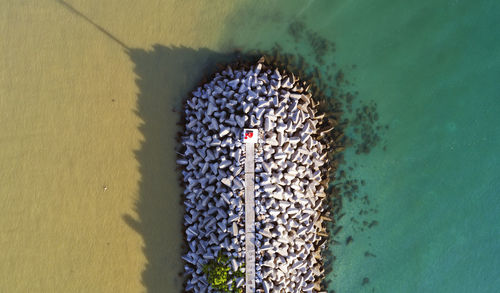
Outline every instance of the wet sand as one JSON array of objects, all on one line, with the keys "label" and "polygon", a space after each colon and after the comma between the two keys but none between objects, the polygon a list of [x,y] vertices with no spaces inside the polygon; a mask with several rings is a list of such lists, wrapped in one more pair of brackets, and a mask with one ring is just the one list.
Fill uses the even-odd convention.
[{"label": "wet sand", "polygon": [[2,34],[0,45],[0,163],[0,193],[3,201],[0,206],[1,292],[179,292],[183,283],[177,275],[182,269],[180,256],[182,243],[180,194],[175,171],[175,138],[177,114],[172,112],[186,93],[197,83],[202,74],[196,62],[208,65],[213,58],[217,58],[215,43],[225,18],[234,8],[226,2],[209,3],[140,3],[136,1],[70,1],[66,3],[48,1],[0,1],[0,30]]}]

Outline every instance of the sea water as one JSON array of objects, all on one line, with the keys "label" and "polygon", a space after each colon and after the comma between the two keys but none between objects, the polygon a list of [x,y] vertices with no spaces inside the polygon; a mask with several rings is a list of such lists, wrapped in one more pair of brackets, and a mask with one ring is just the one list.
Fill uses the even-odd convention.
[{"label": "sea water", "polygon": [[[358,92],[358,103],[376,102],[380,123],[388,126],[388,130],[380,134],[382,141],[367,154],[357,154],[349,149],[345,156],[347,177],[365,181],[358,191],[360,197],[367,196],[370,202],[368,207],[360,200],[344,201],[345,216],[337,223],[344,228],[334,237],[339,243],[330,248],[337,259],[333,263],[333,271],[328,275],[330,292],[500,292],[500,286],[500,107],[500,35],[497,28],[500,23],[500,3],[496,1],[341,1],[306,1],[292,4],[288,1],[274,1],[270,9],[265,2],[244,6],[232,22],[221,43],[228,47],[255,48],[270,47],[275,43],[295,53],[306,54],[308,50],[296,44],[286,32],[289,24],[298,20],[336,44],[336,52],[332,54],[339,68],[357,67],[346,74]],[[362,221],[379,223],[369,228]],[[350,235],[354,241],[346,246],[346,240]],[[364,215],[361,209],[372,209],[370,213]]]}]

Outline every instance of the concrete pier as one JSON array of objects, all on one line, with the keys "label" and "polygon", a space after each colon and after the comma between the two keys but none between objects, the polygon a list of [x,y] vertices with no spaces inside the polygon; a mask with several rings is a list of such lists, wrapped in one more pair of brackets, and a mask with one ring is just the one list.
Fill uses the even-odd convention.
[{"label": "concrete pier", "polygon": [[254,178],[255,174],[254,169],[255,165],[254,152],[254,143],[245,143],[246,152],[245,163],[245,252],[246,250],[245,259],[246,289],[246,293],[255,293],[255,210],[254,187]]}]

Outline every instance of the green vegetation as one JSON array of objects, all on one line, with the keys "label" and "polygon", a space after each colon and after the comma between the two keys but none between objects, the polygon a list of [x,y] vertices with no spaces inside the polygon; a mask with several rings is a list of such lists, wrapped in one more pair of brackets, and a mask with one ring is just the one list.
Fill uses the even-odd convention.
[{"label": "green vegetation", "polygon": [[224,252],[219,252],[219,253],[216,259],[210,261],[203,266],[203,270],[211,287],[215,290],[221,292],[242,293],[244,289],[240,288],[236,288],[236,279],[244,276],[244,274],[241,270],[241,267],[235,272],[231,270],[230,259]]}]

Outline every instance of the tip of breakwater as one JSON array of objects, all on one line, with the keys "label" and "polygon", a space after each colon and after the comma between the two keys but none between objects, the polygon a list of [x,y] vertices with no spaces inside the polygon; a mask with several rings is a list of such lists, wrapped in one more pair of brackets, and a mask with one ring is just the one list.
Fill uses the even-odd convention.
[{"label": "tip of breakwater", "polygon": [[328,234],[324,224],[330,220],[329,205],[326,194],[332,171],[336,165],[330,154],[341,148],[330,136],[335,127],[331,116],[319,110],[320,101],[313,96],[310,81],[302,80],[300,76],[277,66],[271,57],[262,57],[255,63],[237,62],[224,68],[203,82],[186,100],[183,116],[184,129],[179,138],[182,148],[179,153],[178,163],[182,170],[185,214],[184,218],[187,253],[182,257],[185,261],[186,291],[196,292],[227,289],[237,292],[246,289],[244,280],[246,248],[245,189],[247,185],[243,166],[246,158],[243,129],[248,128],[259,129],[259,135],[255,145],[255,209],[255,283],[257,292],[272,292],[276,290],[315,292],[323,290],[321,284],[325,274],[321,253],[327,246]]}]

